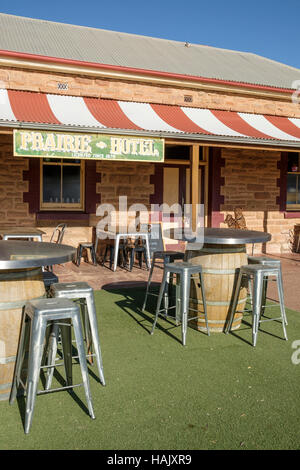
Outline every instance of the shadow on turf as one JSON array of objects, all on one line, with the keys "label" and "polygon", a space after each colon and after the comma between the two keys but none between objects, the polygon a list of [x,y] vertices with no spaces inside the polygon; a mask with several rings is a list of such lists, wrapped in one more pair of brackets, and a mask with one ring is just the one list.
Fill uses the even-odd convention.
[{"label": "shadow on turf", "polygon": [[[142,311],[145,294],[146,284],[145,282],[135,282],[134,288],[131,282],[130,284],[126,282],[120,283],[119,282],[115,284],[113,283],[102,286],[102,289],[108,292],[115,293],[123,296],[123,299],[115,302],[118,306],[146,331],[151,334],[152,325],[154,320],[156,307],[156,297],[150,295],[147,300],[146,311]],[[173,339],[182,344],[181,339],[173,335],[170,331],[181,327],[181,324],[179,325],[174,324],[175,320],[170,317],[169,318],[159,317],[169,324],[171,328],[165,328],[161,325],[159,319],[155,328],[161,330]],[[158,294],[160,283],[156,282],[151,283],[151,292]],[[148,323],[150,327],[143,325],[144,321]],[[137,318],[134,314],[140,315],[141,319]],[[205,332],[199,331],[199,333],[206,334]]]}]

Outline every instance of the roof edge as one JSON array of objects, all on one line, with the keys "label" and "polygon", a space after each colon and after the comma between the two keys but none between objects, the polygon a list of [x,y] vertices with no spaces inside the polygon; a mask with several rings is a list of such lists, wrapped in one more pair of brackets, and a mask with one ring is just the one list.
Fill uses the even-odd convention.
[{"label": "roof edge", "polygon": [[56,63],[66,65],[72,65],[112,71],[128,73],[138,73],[147,76],[153,76],[192,81],[200,83],[200,82],[209,83],[217,85],[225,85],[235,87],[245,88],[255,90],[262,90],[272,92],[277,92],[289,94],[293,94],[296,89],[283,88],[267,85],[263,85],[234,81],[212,78],[166,72],[155,70],[144,69],[129,67],[97,63],[56,57],[46,56],[36,54],[4,50],[0,50],[0,56],[10,57],[18,59],[30,60],[51,63]]}]

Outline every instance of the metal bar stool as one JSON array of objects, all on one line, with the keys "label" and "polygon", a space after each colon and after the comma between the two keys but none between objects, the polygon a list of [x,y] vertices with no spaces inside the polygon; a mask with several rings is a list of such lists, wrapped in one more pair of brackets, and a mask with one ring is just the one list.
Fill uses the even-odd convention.
[{"label": "metal bar stool", "polygon": [[[142,264],[144,259],[147,271],[150,269],[150,259],[148,259],[148,252],[146,242],[146,240],[141,239],[141,237],[132,236],[128,236],[128,237],[124,242],[124,247],[125,265],[129,264],[129,270],[131,271],[134,266],[135,256],[138,256],[139,266],[142,270]],[[129,263],[127,263],[128,257],[129,259]]]},{"label": "metal bar stool", "polygon": [[[278,259],[271,258],[262,256],[260,257],[248,256],[248,264],[252,264],[267,265],[278,267],[280,271],[281,284],[283,285],[282,276],[281,261]],[[267,307],[266,302],[267,298],[267,294],[268,278],[266,277],[265,276],[264,281],[262,297],[262,315],[264,315],[265,309]],[[252,305],[252,300],[251,285],[250,287],[250,293],[251,303]],[[286,311],[285,313],[285,321],[286,325],[288,324],[286,315]],[[271,279],[269,280],[273,280],[275,279]],[[283,292],[282,295],[284,296]],[[272,306],[271,304],[270,307]]]},{"label": "metal bar stool", "polygon": [[43,271],[43,279],[47,296],[48,298],[50,295],[50,286],[54,283],[58,283],[58,277],[51,271]]},{"label": "metal bar stool", "polygon": [[134,244],[135,245],[129,246],[127,248],[129,252],[130,250],[130,255],[129,268],[131,272],[134,265],[135,254],[139,255],[138,256],[139,264],[140,268],[142,268],[142,262],[144,258],[144,260],[147,270],[149,270],[150,266],[149,267],[150,262],[148,259],[146,246],[145,242],[141,244],[138,243],[137,239]]},{"label": "metal bar stool", "polygon": [[[50,293],[53,298],[64,298],[79,301],[81,308],[84,329],[85,333],[87,354],[86,355],[87,359],[96,357],[97,366],[98,368],[100,381],[103,386],[105,385],[104,375],[101,351],[98,329],[96,312],[93,289],[87,282],[76,282],[72,283],[60,283],[52,284],[50,288]],[[50,342],[51,354],[50,360],[53,365],[57,352],[58,333],[54,326]],[[50,387],[53,375],[54,369],[53,367],[48,369],[46,384],[46,390]],[[94,354],[92,352],[94,348]]]},{"label": "metal bar stool", "polygon": [[[85,394],[89,412],[91,418],[95,419],[90,390],[87,365],[86,363],[79,309],[78,305],[66,299],[43,299],[41,300],[33,300],[27,303],[25,307],[22,323],[20,341],[17,355],[16,364],[10,398],[10,404],[14,403],[19,385],[26,391],[25,428],[25,434],[29,433],[32,421],[35,403],[36,395],[44,393],[66,389],[71,389],[80,385],[84,386]],[[46,334],[46,328],[54,324],[59,325],[61,332],[64,355],[64,362],[66,374],[66,386],[50,390],[37,391],[41,368],[46,367],[41,365],[44,352],[44,345]],[[79,357],[83,382],[82,384],[73,385],[72,380],[71,333],[71,323],[73,326]],[[21,377],[22,367],[24,362],[26,349],[29,343],[27,379],[24,384]]]},{"label": "metal bar stool", "polygon": [[[186,344],[187,322],[198,318],[198,315],[188,319],[188,310],[198,311],[189,307],[190,287],[190,283],[191,279],[197,279],[197,274],[200,285],[207,331],[208,335],[210,335],[208,323],[206,303],[205,293],[202,272],[202,265],[195,265],[182,261],[184,262],[172,263],[164,264],[164,272],[157,303],[155,319],[152,328],[151,334],[153,334],[158,318],[159,314],[167,309],[160,310],[162,299],[165,291],[169,276],[177,275],[176,296],[176,310],[180,309],[180,318],[182,326],[182,342],[185,347]],[[168,307],[168,310],[174,307]]]},{"label": "metal bar stool", "polygon": [[95,266],[97,264],[96,257],[95,249],[93,243],[88,243],[88,242],[86,243],[79,243],[77,250],[77,266],[79,266],[81,261],[82,253],[83,249],[90,250],[92,261]]},{"label": "metal bar stool", "polygon": [[[284,305],[282,280],[279,267],[272,265],[249,264],[241,267],[239,273],[236,286],[229,320],[225,330],[226,335],[230,331],[236,310],[238,298],[243,276],[249,277],[253,277],[253,299],[252,314],[253,318],[252,333],[252,338],[253,346],[256,346],[259,323],[276,320],[281,320],[285,339],[287,340],[286,330],[285,326],[286,322],[286,317]],[[277,282],[278,293],[279,297],[279,305],[281,313],[281,317],[261,320],[263,289],[264,279],[270,276],[274,276]]]},{"label": "metal bar stool", "polygon": [[[111,243],[106,245],[102,263],[103,266],[105,264],[107,259],[107,255],[109,254],[109,259],[110,269],[112,268],[114,261],[115,246],[114,243]],[[124,243],[120,243],[119,248],[120,260],[120,264],[124,266],[125,268],[126,260],[125,247]]]},{"label": "metal bar stool", "polygon": [[[155,266],[158,266],[157,260],[163,260],[164,265],[170,263],[174,262],[176,260],[183,260],[185,254],[181,252],[171,251],[155,251],[152,257],[152,261],[150,270],[146,290],[145,297],[142,309],[142,312],[144,312],[146,307],[147,301],[149,295],[158,297],[158,295],[150,291],[152,277]],[[168,292],[169,290],[167,285],[164,294],[164,298],[165,308],[169,307],[168,306]]]}]

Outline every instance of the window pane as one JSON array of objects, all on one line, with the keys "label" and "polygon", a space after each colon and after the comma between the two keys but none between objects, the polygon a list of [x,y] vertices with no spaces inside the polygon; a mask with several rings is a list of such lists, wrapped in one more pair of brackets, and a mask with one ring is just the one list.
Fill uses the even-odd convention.
[{"label": "window pane", "polygon": [[297,197],[298,175],[293,175],[289,174],[287,177],[287,204],[296,204],[297,202]]},{"label": "window pane", "polygon": [[53,158],[43,158],[43,162],[48,163],[60,163],[62,160],[61,159]]},{"label": "window pane", "polygon": [[43,165],[43,202],[48,203],[60,203],[61,201],[60,189],[61,183],[60,178],[61,180],[61,168],[59,165],[55,166],[49,165]]},{"label": "window pane", "polygon": [[62,159],[62,162],[65,163],[75,163],[80,164],[80,159]]},{"label": "window pane", "polygon": [[288,156],[288,172],[299,171],[299,160],[298,153],[295,153],[291,154],[291,152]]},{"label": "window pane", "polygon": [[63,166],[63,203],[80,203],[80,166]]},{"label": "window pane", "polygon": [[297,199],[296,203],[299,204],[300,204],[300,177],[299,177],[300,175],[297,175]]}]

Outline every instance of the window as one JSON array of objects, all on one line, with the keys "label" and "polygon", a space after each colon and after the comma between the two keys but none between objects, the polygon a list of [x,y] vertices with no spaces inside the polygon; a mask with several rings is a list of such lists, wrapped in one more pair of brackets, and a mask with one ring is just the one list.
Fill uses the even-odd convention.
[{"label": "window", "polygon": [[67,159],[57,159],[45,158],[41,160],[41,167],[40,210],[84,210],[84,161]]}]

